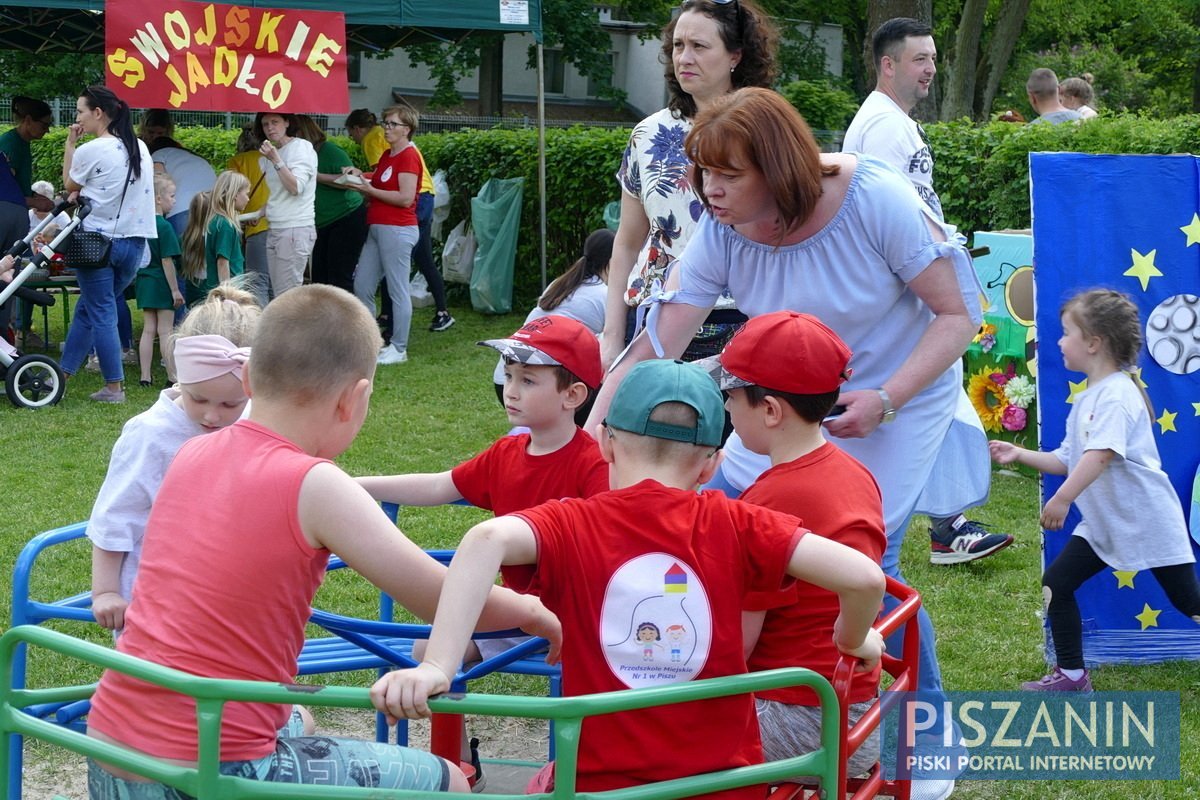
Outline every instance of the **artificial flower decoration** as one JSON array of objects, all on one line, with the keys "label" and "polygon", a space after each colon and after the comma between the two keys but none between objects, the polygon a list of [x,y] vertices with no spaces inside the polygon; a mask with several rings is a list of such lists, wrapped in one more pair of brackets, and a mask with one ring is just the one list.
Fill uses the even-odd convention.
[{"label": "artificial flower decoration", "polygon": [[1004,395],[1010,404],[1021,409],[1027,409],[1035,397],[1035,389],[1031,380],[1025,376],[1016,376],[1004,383]]},{"label": "artificial flower decoration", "polygon": [[1000,386],[1005,386],[1009,381],[1015,377],[1015,362],[1010,362],[1005,372],[995,372],[990,375],[991,379]]},{"label": "artificial flower decoration", "polygon": [[997,432],[1001,430],[1004,411],[1009,404],[1004,395],[1002,386],[994,380],[995,374],[991,368],[986,368],[971,376],[968,386],[968,395],[986,431]]},{"label": "artificial flower decoration", "polygon": [[1001,425],[1005,430],[1013,432],[1023,430],[1027,423],[1027,413],[1024,408],[1010,404],[1004,408],[1001,418]]},{"label": "artificial flower decoration", "polygon": [[981,327],[980,330],[973,339],[974,343],[978,343],[984,352],[990,352],[995,345],[997,328],[995,324],[984,322]]}]

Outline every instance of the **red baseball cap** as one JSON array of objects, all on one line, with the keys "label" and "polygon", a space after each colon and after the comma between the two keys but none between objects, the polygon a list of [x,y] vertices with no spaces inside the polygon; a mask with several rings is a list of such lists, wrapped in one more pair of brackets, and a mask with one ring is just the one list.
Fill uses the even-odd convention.
[{"label": "red baseball cap", "polygon": [[580,322],[565,316],[550,315],[528,322],[508,338],[481,341],[477,344],[495,348],[503,356],[524,364],[562,366],[592,389],[598,388],[602,379],[599,345],[596,335]]},{"label": "red baseball cap", "polygon": [[849,378],[852,372],[848,365],[852,352],[839,336],[814,316],[791,311],[778,311],[752,318],[734,335],[719,355],[703,360],[700,364],[705,367],[723,390],[753,385],[769,389],[801,395],[825,394],[836,389]]}]

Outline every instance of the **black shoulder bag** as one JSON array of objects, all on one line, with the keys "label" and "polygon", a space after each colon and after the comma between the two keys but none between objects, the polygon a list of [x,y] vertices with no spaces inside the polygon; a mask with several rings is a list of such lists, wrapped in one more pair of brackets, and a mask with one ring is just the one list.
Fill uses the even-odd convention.
[{"label": "black shoulder bag", "polygon": [[[99,231],[87,231],[76,229],[68,241],[63,255],[63,259],[67,267],[77,270],[94,270],[108,267],[112,243],[112,239]],[[132,155],[128,154],[129,162],[125,183],[114,222],[114,230],[120,216],[132,173]]]}]

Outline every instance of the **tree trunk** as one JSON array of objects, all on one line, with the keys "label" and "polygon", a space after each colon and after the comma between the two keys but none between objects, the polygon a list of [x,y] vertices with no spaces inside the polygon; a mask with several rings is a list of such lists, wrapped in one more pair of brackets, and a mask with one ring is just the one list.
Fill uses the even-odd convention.
[{"label": "tree trunk", "polygon": [[479,83],[479,116],[501,116],[503,112],[502,104],[503,90],[503,36],[490,36],[481,41],[480,52]]},{"label": "tree trunk", "polygon": [[975,118],[980,121],[986,120],[989,116],[1010,58],[1023,28],[1023,24],[1030,5],[1030,0],[1005,0],[993,30],[987,56],[987,77],[983,96],[975,109]]},{"label": "tree trunk", "polygon": [[[883,22],[898,17],[911,17],[932,25],[932,0],[869,0],[867,35],[864,39],[863,54],[867,74],[872,77],[870,83],[874,86],[875,72],[871,49],[871,40],[875,31]],[[912,116],[920,121],[931,122],[937,120],[937,99],[932,91],[925,100],[920,101],[912,111]]]},{"label": "tree trunk", "polygon": [[981,35],[988,4],[987,0],[966,0],[962,11],[951,62],[946,66],[946,78],[942,81],[943,93],[940,114],[941,120],[953,120],[965,116],[972,116]]}]

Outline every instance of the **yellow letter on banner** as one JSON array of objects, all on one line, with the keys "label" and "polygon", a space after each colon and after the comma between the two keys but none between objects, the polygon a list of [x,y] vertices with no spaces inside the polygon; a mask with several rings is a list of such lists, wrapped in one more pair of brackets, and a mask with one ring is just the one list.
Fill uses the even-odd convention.
[{"label": "yellow letter on banner", "polygon": [[176,50],[182,50],[191,45],[191,32],[187,25],[186,18],[182,11],[176,10],[164,14],[163,21],[164,32]]},{"label": "yellow letter on banner", "polygon": [[231,86],[236,75],[238,67],[238,57],[237,52],[223,46],[218,46],[214,53],[214,62],[213,79],[216,84],[222,86]]},{"label": "yellow letter on banner", "polygon": [[275,109],[285,103],[290,93],[292,82],[281,73],[277,73],[269,78],[263,88],[263,99],[271,109]]},{"label": "yellow letter on banner", "polygon": [[199,86],[210,86],[210,80],[195,53],[188,51],[187,56],[188,82],[189,93],[194,94]]},{"label": "yellow letter on banner", "polygon": [[168,101],[171,106],[178,109],[187,98],[187,92],[182,79],[175,65],[173,64],[168,64],[164,71],[165,76],[170,80],[174,88],[169,96]]},{"label": "yellow letter on banner", "polygon": [[264,43],[267,43],[265,48],[268,53],[274,53],[280,50],[276,33],[276,29],[284,18],[283,14],[272,16],[269,11],[264,10],[260,22],[260,26],[256,40],[255,49],[260,50],[264,49]]},{"label": "yellow letter on banner", "polygon": [[195,31],[193,36],[196,43],[200,45],[207,46],[212,44],[215,38],[216,33],[215,22],[215,11],[214,7],[211,3],[204,8],[204,27]]},{"label": "yellow letter on banner", "polygon": [[117,48],[107,59],[108,69],[115,77],[120,79],[127,88],[135,88],[145,77],[145,71],[144,66],[140,60],[133,56],[127,56],[127,51],[123,48]]},{"label": "yellow letter on banner", "polygon": [[333,54],[341,52],[341,45],[323,33],[319,33],[305,65],[313,71],[325,77],[329,76],[329,68],[334,62]]}]

